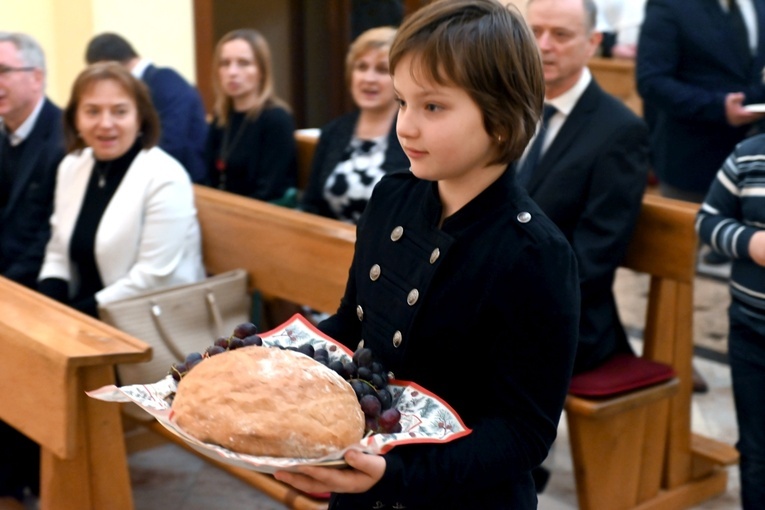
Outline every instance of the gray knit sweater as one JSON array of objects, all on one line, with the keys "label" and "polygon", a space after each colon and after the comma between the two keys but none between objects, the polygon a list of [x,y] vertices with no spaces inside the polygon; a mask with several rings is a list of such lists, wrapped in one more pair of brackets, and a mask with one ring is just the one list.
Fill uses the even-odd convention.
[{"label": "gray knit sweater", "polygon": [[750,307],[765,310],[765,268],[756,264],[750,257],[748,246],[754,233],[765,228],[765,135],[757,135],[741,142],[723,164],[712,184],[697,216],[696,229],[702,241],[710,245],[713,250],[726,255],[732,259],[730,285],[732,298]]}]

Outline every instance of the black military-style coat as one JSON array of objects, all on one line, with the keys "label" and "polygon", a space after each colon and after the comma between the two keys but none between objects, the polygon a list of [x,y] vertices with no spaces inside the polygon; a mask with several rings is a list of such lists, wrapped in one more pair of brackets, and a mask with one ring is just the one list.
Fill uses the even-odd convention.
[{"label": "black military-style coat", "polygon": [[473,431],[467,436],[448,443],[398,446],[385,455],[387,466],[383,479],[365,495],[334,495],[330,508],[450,508],[515,509],[536,508],[536,492],[529,472],[545,458],[554,439],[572,369],[576,345],[579,313],[578,277],[575,256],[562,234],[517,184],[509,171],[456,213],[446,219],[439,229],[441,206],[436,183],[420,180],[408,172],[386,175],[377,186],[358,226],[356,249],[344,297],[337,313],[320,324],[320,329],[355,350],[361,339],[398,379],[415,381],[447,401]]}]

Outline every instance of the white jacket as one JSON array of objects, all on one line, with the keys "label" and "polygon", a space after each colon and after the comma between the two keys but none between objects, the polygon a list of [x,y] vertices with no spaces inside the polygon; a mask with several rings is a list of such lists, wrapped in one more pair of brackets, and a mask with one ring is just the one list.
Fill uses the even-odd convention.
[{"label": "white jacket", "polygon": [[[95,240],[95,259],[104,288],[96,294],[97,303],[103,304],[167,286],[198,281],[205,277],[201,254],[201,236],[194,203],[193,187],[187,173],[178,162],[162,150],[156,147],[138,153],[105,210],[97,229]],[[73,270],[69,255],[70,242],[95,162],[90,148],[65,156],[58,168],[54,207],[51,223],[51,233],[39,279],[58,278],[69,282],[70,296],[75,296],[79,281]]]}]

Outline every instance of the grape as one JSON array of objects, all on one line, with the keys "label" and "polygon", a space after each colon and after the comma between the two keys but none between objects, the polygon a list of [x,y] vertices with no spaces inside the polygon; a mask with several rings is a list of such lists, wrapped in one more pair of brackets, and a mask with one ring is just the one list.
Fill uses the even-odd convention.
[{"label": "grape", "polygon": [[229,348],[230,350],[234,350],[245,346],[243,338],[235,337],[230,340]]},{"label": "grape", "polygon": [[386,389],[381,389],[377,391],[377,395],[381,403],[383,410],[389,409],[393,403],[393,398],[390,392]]},{"label": "grape", "polygon": [[364,366],[360,366],[357,371],[358,378],[366,381],[370,381],[371,383],[372,375],[373,375],[370,369],[370,368]]},{"label": "grape", "polygon": [[298,352],[300,352],[312,358],[314,358],[315,354],[315,351],[314,347],[310,344],[306,343],[298,347]]},{"label": "grape", "polygon": [[387,379],[380,375],[381,374],[373,373],[371,377],[370,381],[376,388],[381,389],[385,388],[387,385]]},{"label": "grape", "polygon": [[371,349],[367,348],[361,348],[356,351],[353,356],[353,360],[357,366],[362,367],[371,368],[373,357]]},{"label": "grape", "polygon": [[357,367],[355,363],[351,362],[345,362],[344,365],[344,377],[347,379],[352,379],[356,377],[357,373]]},{"label": "grape", "polygon": [[251,335],[243,339],[244,346],[262,346],[263,342],[261,337],[256,334],[255,335]]},{"label": "grape", "polygon": [[375,374],[382,374],[384,373],[384,369],[382,364],[376,361],[374,361],[371,365],[371,369],[374,375]]},{"label": "grape", "polygon": [[219,338],[215,340],[214,345],[219,346],[225,349],[228,349],[229,345],[229,338],[227,337],[219,337]]},{"label": "grape", "polygon": [[174,380],[180,381],[183,376],[188,371],[187,368],[186,363],[174,363],[171,367],[170,372]]},{"label": "grape", "polygon": [[359,401],[362,397],[367,394],[366,389],[367,385],[359,380],[353,380],[349,381]]},{"label": "grape", "polygon": [[224,352],[227,350],[222,347],[215,345],[212,346],[207,348],[205,352],[206,356],[208,357],[216,355]]},{"label": "grape", "polygon": [[236,326],[233,332],[234,337],[242,339],[255,334],[258,332],[256,325],[250,322],[242,323]]},{"label": "grape", "polygon": [[188,364],[195,361],[201,361],[203,358],[202,354],[201,354],[197,352],[192,352],[186,356],[185,362]]},{"label": "grape", "polygon": [[385,432],[391,433],[396,427],[395,426],[400,424],[401,413],[395,408],[390,408],[381,412],[378,421],[380,428]]},{"label": "grape", "polygon": [[337,373],[342,376],[344,375],[344,371],[343,364],[342,362],[338,360],[333,360],[335,361],[330,362],[328,366],[329,368],[333,370]]},{"label": "grape", "polygon": [[381,402],[375,394],[367,394],[362,397],[359,402],[362,410],[367,417],[373,418],[377,418],[380,414],[382,409]]},{"label": "grape", "polygon": [[318,348],[317,350],[316,348],[313,356],[316,360],[317,359],[321,357],[329,359],[329,352],[324,348]]}]

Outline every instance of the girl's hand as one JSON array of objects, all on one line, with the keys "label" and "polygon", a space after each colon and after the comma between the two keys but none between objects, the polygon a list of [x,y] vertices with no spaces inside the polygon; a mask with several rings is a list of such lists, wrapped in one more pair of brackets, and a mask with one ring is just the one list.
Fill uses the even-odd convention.
[{"label": "girl's hand", "polygon": [[339,469],[311,466],[299,466],[296,472],[278,471],[274,474],[275,478],[304,492],[313,493],[331,492],[338,493],[363,493],[372,488],[382,477],[385,471],[386,465],[385,459],[381,455],[366,454],[356,450],[349,450],[344,457],[350,469]]},{"label": "girl's hand", "polygon": [[749,245],[749,254],[754,262],[761,266],[765,266],[765,231],[758,231],[751,237]]}]

